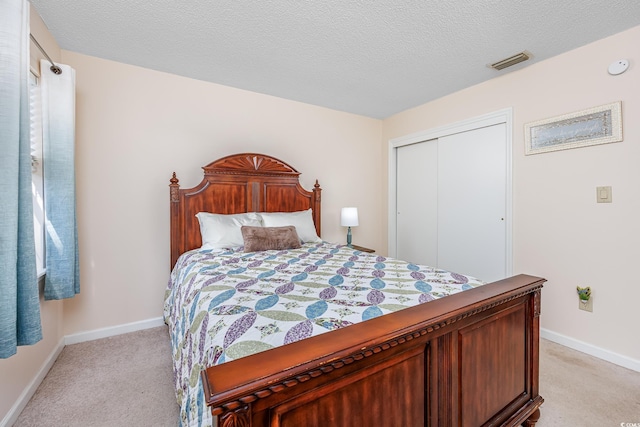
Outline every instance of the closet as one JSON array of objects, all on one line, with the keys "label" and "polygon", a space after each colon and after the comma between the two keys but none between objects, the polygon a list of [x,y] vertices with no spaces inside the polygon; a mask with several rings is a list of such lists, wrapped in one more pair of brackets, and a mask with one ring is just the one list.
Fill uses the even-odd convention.
[{"label": "closet", "polygon": [[399,144],[395,149],[395,230],[396,258],[475,276],[489,282],[510,276],[510,238],[508,217],[510,200],[510,152],[508,145],[507,124],[503,121],[460,131],[453,129],[450,133],[432,139],[406,144]]}]

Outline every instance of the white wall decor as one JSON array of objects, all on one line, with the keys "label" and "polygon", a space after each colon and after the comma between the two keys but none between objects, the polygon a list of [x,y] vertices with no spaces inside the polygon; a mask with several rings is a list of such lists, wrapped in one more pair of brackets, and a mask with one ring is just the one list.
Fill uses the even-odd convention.
[{"label": "white wall decor", "polygon": [[622,141],[621,102],[613,103],[530,123],[524,124],[525,134],[525,155],[610,143]]}]

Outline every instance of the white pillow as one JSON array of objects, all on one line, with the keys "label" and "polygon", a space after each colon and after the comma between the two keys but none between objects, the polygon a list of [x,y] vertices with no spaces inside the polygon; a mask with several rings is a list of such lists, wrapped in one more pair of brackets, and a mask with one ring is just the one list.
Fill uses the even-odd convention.
[{"label": "white pillow", "polygon": [[264,227],[279,227],[292,225],[296,227],[296,231],[301,240],[305,243],[311,242],[313,243],[322,242],[322,239],[318,237],[314,224],[312,216],[312,210],[309,209],[304,211],[290,212],[262,212],[258,214],[262,217],[262,223]]},{"label": "white pillow", "polygon": [[202,242],[202,249],[219,249],[237,247],[243,246],[244,243],[241,231],[241,226],[262,226],[260,217],[257,213],[253,212],[238,214],[218,214],[199,212],[196,216],[199,220]]}]

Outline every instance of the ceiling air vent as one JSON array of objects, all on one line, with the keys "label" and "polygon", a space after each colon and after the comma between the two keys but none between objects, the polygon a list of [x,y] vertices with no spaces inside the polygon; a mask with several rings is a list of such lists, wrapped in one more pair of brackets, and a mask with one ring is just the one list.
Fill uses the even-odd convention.
[{"label": "ceiling air vent", "polygon": [[501,60],[490,65],[490,67],[497,70],[501,70],[512,66],[530,59],[530,54],[527,52],[521,52],[517,54],[505,59]]}]

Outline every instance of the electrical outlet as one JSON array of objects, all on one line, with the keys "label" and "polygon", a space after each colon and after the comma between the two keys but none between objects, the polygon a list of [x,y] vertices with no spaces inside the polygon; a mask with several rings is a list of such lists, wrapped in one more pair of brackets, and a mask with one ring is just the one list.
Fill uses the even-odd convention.
[{"label": "electrical outlet", "polygon": [[591,297],[589,300],[585,301],[579,299],[578,302],[578,307],[581,311],[582,310],[590,312],[593,312],[593,300]]}]

